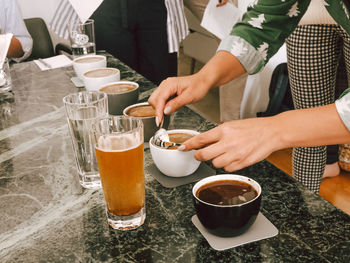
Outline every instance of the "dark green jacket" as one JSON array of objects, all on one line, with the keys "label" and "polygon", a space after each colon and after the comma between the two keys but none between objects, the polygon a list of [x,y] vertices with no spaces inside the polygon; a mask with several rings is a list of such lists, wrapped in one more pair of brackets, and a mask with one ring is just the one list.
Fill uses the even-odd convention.
[{"label": "dark green jacket", "polygon": [[[236,56],[249,74],[253,74],[259,71],[278,50],[282,46],[286,39],[294,30],[297,26],[300,20],[305,13],[309,5],[311,0],[255,0],[248,8],[247,12],[243,16],[242,21],[236,24],[228,37],[224,38],[217,50],[226,50]],[[350,9],[350,0],[323,0],[326,9],[336,22],[350,34],[350,21],[349,17]]]}]

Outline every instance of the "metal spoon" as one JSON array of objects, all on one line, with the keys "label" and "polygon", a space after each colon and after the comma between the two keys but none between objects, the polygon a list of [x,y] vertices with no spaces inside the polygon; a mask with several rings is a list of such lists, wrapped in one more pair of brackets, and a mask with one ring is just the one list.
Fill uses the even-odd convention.
[{"label": "metal spoon", "polygon": [[182,144],[175,143],[170,141],[167,131],[163,128],[162,127],[163,123],[163,119],[160,125],[160,128],[155,134],[153,138],[154,138],[153,140],[155,145],[160,147],[168,149],[170,147],[179,146]]}]

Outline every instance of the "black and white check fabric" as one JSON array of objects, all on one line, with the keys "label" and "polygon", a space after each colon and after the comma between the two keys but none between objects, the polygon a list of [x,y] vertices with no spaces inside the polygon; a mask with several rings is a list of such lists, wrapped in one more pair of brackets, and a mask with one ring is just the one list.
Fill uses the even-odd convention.
[{"label": "black and white check fabric", "polygon": [[[350,36],[339,25],[306,25],[298,26],[296,30],[292,33],[286,41],[287,49],[288,68],[292,93],[294,104],[296,109],[314,107],[334,103],[335,99],[336,79],[337,71],[340,55],[344,54],[346,65],[348,80],[350,80]],[[326,160],[326,146],[322,147],[298,148],[293,149],[293,173],[296,179],[315,192],[318,192],[324,171]]]}]

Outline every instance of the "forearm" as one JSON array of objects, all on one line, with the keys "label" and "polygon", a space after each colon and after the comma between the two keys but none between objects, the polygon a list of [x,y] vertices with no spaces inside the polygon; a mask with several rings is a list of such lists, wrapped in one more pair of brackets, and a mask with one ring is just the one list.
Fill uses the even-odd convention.
[{"label": "forearm", "polygon": [[24,54],[21,43],[20,42],[17,38],[13,37],[12,37],[9,49],[7,55],[8,57],[15,58],[22,57]]},{"label": "forearm", "polygon": [[307,109],[288,111],[273,117],[272,116],[273,126],[278,131],[274,131],[273,134],[279,134],[278,139],[279,140],[277,148],[279,149],[291,147],[308,147],[324,145],[350,143],[350,132],[343,123],[338,113],[334,104],[330,104],[325,106]]},{"label": "forearm", "polygon": [[201,80],[211,87],[217,87],[226,83],[242,75],[246,72],[244,68],[236,57],[230,53],[225,51],[219,51],[210,60],[196,75]]}]

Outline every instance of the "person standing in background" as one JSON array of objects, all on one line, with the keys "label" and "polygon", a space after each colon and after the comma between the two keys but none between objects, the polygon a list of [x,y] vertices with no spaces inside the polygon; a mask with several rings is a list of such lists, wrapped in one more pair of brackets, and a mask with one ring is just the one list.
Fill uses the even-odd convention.
[{"label": "person standing in background", "polygon": [[[350,71],[350,36],[330,15],[327,11],[323,0],[311,0],[306,12],[293,32],[286,40],[288,69],[293,100],[296,109],[301,109],[325,105],[334,103],[336,91],[336,79],[339,62],[344,55],[346,69],[349,81]],[[307,185],[319,185],[323,177],[330,177],[338,175],[340,171],[338,163],[338,145],[330,145],[332,146],[308,147],[298,147],[293,149],[293,173],[297,179]]]},{"label": "person standing in background", "polygon": [[[188,29],[185,17],[184,17],[182,0],[108,0],[104,0],[91,17],[95,22],[95,28],[96,48],[105,50],[110,53],[153,82],[158,84],[167,77],[177,75],[177,54],[179,42],[188,34]],[[170,44],[174,39],[178,46],[171,47]],[[175,38],[170,32],[175,32]],[[168,38],[172,38],[168,43]]]},{"label": "person standing in background", "polygon": [[17,0],[0,0],[0,34],[12,33],[13,35],[7,55],[8,57],[17,62],[23,61],[30,56],[32,50],[33,42],[32,38],[28,32],[23,20],[21,12],[16,1]]}]

